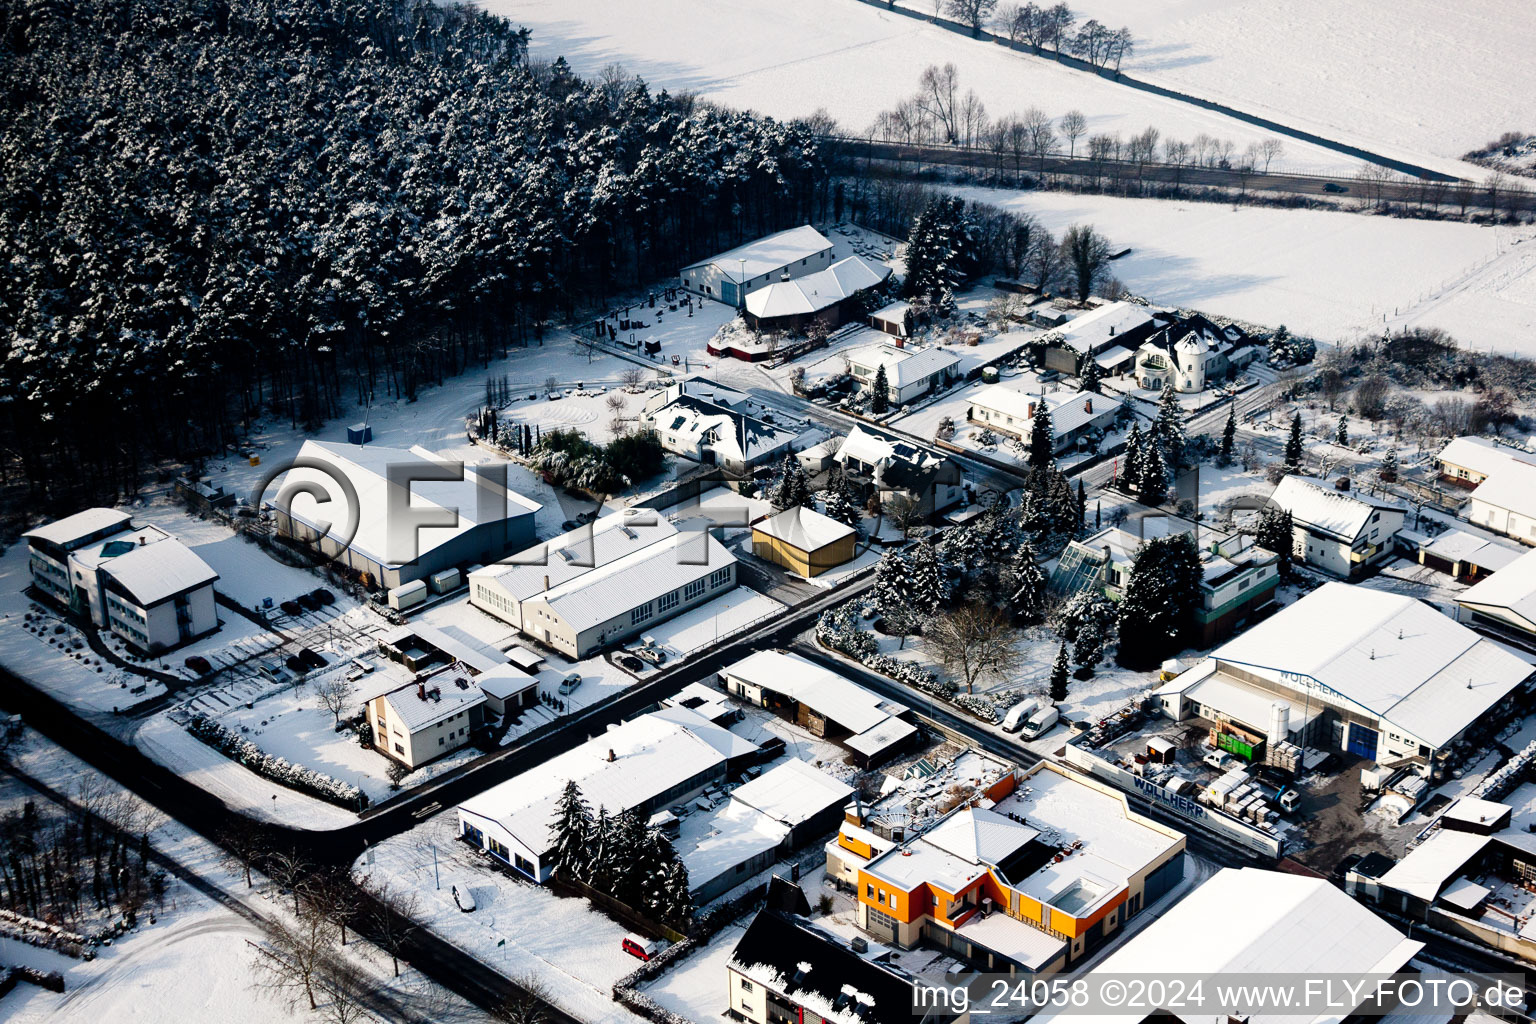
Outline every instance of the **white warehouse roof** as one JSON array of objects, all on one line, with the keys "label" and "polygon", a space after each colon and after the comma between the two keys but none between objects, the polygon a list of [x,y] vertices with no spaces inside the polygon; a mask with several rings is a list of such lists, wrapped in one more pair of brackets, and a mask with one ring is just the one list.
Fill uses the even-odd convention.
[{"label": "white warehouse roof", "polygon": [[1532,665],[1416,599],[1331,581],[1217,649],[1210,656],[1217,661],[1239,665],[1284,684],[1287,676],[1303,676],[1432,745],[1443,746],[1531,675]]},{"label": "white warehouse roof", "polygon": [[494,583],[514,600],[523,601],[675,535],[678,531],[670,521],[648,508],[633,508],[600,518],[593,523],[516,553],[501,562],[470,573],[470,580]]},{"label": "white warehouse roof", "polygon": [[[1098,975],[1143,975],[1155,977],[1206,975],[1237,977],[1247,974],[1358,974],[1393,973],[1403,968],[1424,945],[1407,937],[1325,880],[1247,867],[1222,869],[1140,931],[1093,970]],[[1342,1009],[1314,1016],[1257,1010],[1248,1018],[1251,1024],[1297,1024],[1302,1021],[1340,1021],[1349,1011]],[[1086,1017],[1064,1013],[1036,1017],[1037,1022],[1141,1021],[1147,1013],[1139,1012]]]},{"label": "white warehouse roof", "polygon": [[84,510],[25,532],[22,537],[35,539],[67,548],[81,539],[114,528],[127,528],[130,518],[129,514],[112,508],[98,507]]},{"label": "white warehouse roof", "polygon": [[882,264],[872,264],[857,256],[850,256],[821,271],[786,281],[775,282],[747,293],[745,302],[746,310],[758,318],[814,314],[881,283],[891,274],[891,268]]},{"label": "white warehouse roof", "polygon": [[833,243],[809,224],[766,236],[687,266],[684,270],[715,264],[727,280],[739,282],[759,277],[831,248]]},{"label": "white warehouse roof", "polygon": [[1533,549],[1462,593],[1457,599],[1460,604],[1505,609],[1536,627],[1536,549]]},{"label": "white warehouse roof", "polygon": [[1425,901],[1433,901],[1443,887],[1493,840],[1490,836],[1472,832],[1440,828],[1378,879],[1381,885],[1403,892]]},{"label": "white warehouse roof", "polygon": [[736,556],[708,531],[676,533],[604,564],[534,596],[549,606],[573,629],[580,631],[607,621],[649,600],[685,586],[737,561]]},{"label": "white warehouse roof", "polygon": [[889,701],[838,674],[798,656],[773,650],[756,653],[721,670],[721,674],[789,697],[809,707],[854,733],[862,733],[908,711],[905,706]]},{"label": "white warehouse roof", "polygon": [[730,798],[764,814],[773,820],[792,827],[801,824],[830,806],[843,804],[853,792],[851,787],[803,761],[792,758],[733,791]]},{"label": "white warehouse roof", "polygon": [[[536,513],[542,506],[499,484],[489,475],[478,474],[473,466],[464,466],[461,480],[434,480],[426,477],[454,464],[419,446],[407,449],[306,440],[292,469],[287,471],[273,504],[284,504],[293,518],[316,530],[325,527],[327,536],[385,565],[406,564],[484,522],[492,522]],[[407,501],[414,510],[456,510],[455,526],[416,526],[411,520],[390,524],[391,467],[411,478]],[[349,508],[350,501],[336,482],[344,479],[356,493],[357,509]],[[294,490],[305,485],[316,488],[316,495]]]}]

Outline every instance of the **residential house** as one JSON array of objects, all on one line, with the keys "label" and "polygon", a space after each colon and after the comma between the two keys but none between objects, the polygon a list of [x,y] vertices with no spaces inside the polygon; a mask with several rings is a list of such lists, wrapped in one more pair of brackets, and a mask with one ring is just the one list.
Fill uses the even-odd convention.
[{"label": "residential house", "polygon": [[535,540],[535,516],[541,505],[507,488],[505,463],[470,466],[440,458],[422,447],[403,449],[308,440],[285,476],[276,500],[269,502],[278,535],[314,548],[321,556],[362,573],[367,584],[386,591],[449,569],[489,563]]},{"label": "residential house", "polygon": [[963,473],[958,463],[934,449],[866,425],[853,427],[833,458],[848,479],[878,491],[883,505],[890,509],[895,502],[908,503],[924,520],[964,501]]},{"label": "residential house", "polygon": [[761,651],[720,670],[719,679],[728,693],[752,705],[784,712],[815,736],[836,741],[849,750],[857,762],[868,767],[910,744],[918,735],[911,710],[904,705],[883,698],[835,672],[799,656],[775,650]]},{"label": "residential house", "polygon": [[1135,376],[1141,388],[1160,390],[1170,381],[1180,393],[1197,393],[1227,379],[1259,358],[1266,348],[1235,325],[1220,326],[1200,314],[1184,315],[1158,312],[1153,319],[1163,326],[1140,344],[1136,351]]},{"label": "residential house", "polygon": [[684,707],[671,707],[624,722],[461,803],[457,809],[460,835],[473,846],[483,850],[537,883],[547,881],[553,868],[548,857],[555,843],[551,829],[560,797],[568,781],[575,783],[592,809],[602,807],[611,815],[634,811],[647,819],[656,811],[689,800],[757,760],[759,747]]},{"label": "residential house", "polygon": [[1107,375],[1118,375],[1128,371],[1133,365],[1136,352],[1142,342],[1160,327],[1152,308],[1117,300],[1079,314],[1061,326],[1047,332],[1039,340],[1044,346],[1044,365],[1048,369],[1071,375],[1079,374],[1086,358],[1095,358]]},{"label": "residential house", "polygon": [[1492,438],[1473,436],[1453,438],[1435,457],[1434,461],[1440,477],[1443,481],[1465,489],[1473,489],[1498,470],[1515,461],[1536,466],[1536,454]]},{"label": "residential house", "polygon": [[796,436],[795,432],[776,427],[747,411],[755,406],[744,394],[722,386],[708,385],[693,378],[660,391],[646,402],[639,417],[640,422],[656,432],[664,449],[706,465],[717,466],[734,475],[748,476],[757,468],[781,461]]},{"label": "residential house", "polygon": [[1100,947],[1121,928],[1173,890],[1184,879],[1184,834],[1130,809],[1125,793],[1047,760],[1018,775],[1009,774],[984,797],[964,801],[931,826],[864,858],[846,845],[838,849],[857,861],[857,924],[881,942],[907,949],[920,944],[944,950],[989,973],[1039,977],[1051,975]]},{"label": "residential house", "polygon": [[1457,620],[1504,641],[1536,652],[1536,550],[1531,550],[1457,595]]},{"label": "residential house", "polygon": [[752,543],[754,555],[804,577],[814,577],[852,560],[855,556],[858,535],[854,528],[811,509],[795,505],[753,525]]},{"label": "residential house", "polygon": [[884,342],[853,350],[847,356],[850,374],[861,391],[873,386],[882,367],[885,371],[888,401],[895,406],[901,406],[933,392],[944,390],[959,377],[960,358],[945,348],[935,346],[922,349],[899,347]]},{"label": "residential house", "polygon": [[892,271],[888,265],[868,261],[856,255],[838,261],[822,270],[796,277],[786,275],[780,280],[748,292],[743,315],[748,325],[758,332],[803,332],[815,320],[823,321],[829,329],[861,317],[865,295],[885,283]]},{"label": "residential house", "polygon": [[1398,502],[1339,491],[1314,478],[1290,474],[1282,480],[1270,497],[1271,504],[1291,514],[1294,528],[1293,556],[1308,565],[1340,578],[1354,579],[1393,556],[1395,536],[1403,525],[1406,511]]},{"label": "residential house", "polygon": [[911,303],[904,301],[897,301],[882,307],[869,314],[868,319],[869,327],[898,339],[899,343],[910,337],[914,329],[914,311]]},{"label": "residential house", "polygon": [[1079,445],[1095,443],[1113,429],[1123,403],[1112,397],[1074,389],[1065,389],[1034,395],[1001,383],[980,388],[971,400],[967,415],[968,420],[1009,436],[1028,439],[1033,429],[1036,411],[1043,405],[1049,412],[1054,436],[1054,452],[1060,454],[1076,449]]},{"label": "residential house", "polygon": [[1205,648],[1232,634],[1240,624],[1251,620],[1273,603],[1279,580],[1278,555],[1256,544],[1251,535],[1241,532],[1225,533],[1179,517],[1148,511],[1131,517],[1122,525],[1108,527],[1085,539],[1071,541],[1064,550],[1050,579],[1053,592],[1065,598],[1089,586],[1101,588],[1106,595],[1118,601],[1122,598],[1138,552],[1148,540],[1188,533],[1195,540],[1201,559],[1200,603],[1196,610],[1198,645]]},{"label": "residential house", "polygon": [[1468,521],[1486,529],[1508,536],[1525,544],[1536,546],[1536,466],[1520,461],[1511,461],[1491,473],[1472,493],[1466,513]]},{"label": "residential house", "polygon": [[801,277],[827,269],[832,263],[833,244],[812,226],[804,225],[766,236],[682,268],[680,272],[680,285],[685,290],[741,308],[752,291],[788,277]]},{"label": "residential house", "polygon": [[159,653],[184,644],[219,628],[214,586],[220,576],[187,546],[154,526],[133,527],[128,513],[106,508],[92,508],[23,533],[28,545],[29,569],[37,590],[62,606],[117,634],[139,652]]},{"label": "residential house", "polygon": [[509,557],[505,562],[469,573],[470,603],[518,628],[524,635],[576,661],[603,647],[624,641],[684,611],[716,598],[736,585],[736,557],[708,531],[708,520],[696,520],[679,528],[650,509],[632,507]]},{"label": "residential house", "polygon": [[1231,734],[1243,742],[1237,752],[1247,760],[1263,762],[1266,747],[1282,743],[1338,750],[1384,765],[1410,766],[1425,779],[1441,778],[1449,748],[1467,738],[1498,731],[1533,678],[1532,666],[1495,643],[1415,598],[1331,581],[1215,649],[1209,658],[1162,686],[1157,695],[1166,716],[1180,721],[1193,717],[1212,722],[1215,734]]},{"label": "residential house", "polygon": [[462,667],[451,667],[371,699],[366,706],[367,721],[372,731],[374,749],[412,770],[467,745],[484,724],[485,695]]}]

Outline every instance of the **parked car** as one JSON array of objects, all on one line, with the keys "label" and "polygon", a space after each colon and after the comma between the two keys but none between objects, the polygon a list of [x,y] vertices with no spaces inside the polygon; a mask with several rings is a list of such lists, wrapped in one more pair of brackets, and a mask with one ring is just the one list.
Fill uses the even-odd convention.
[{"label": "parked car", "polygon": [[334,594],[329,590],[325,588],[318,588],[311,592],[311,596],[322,606],[330,606],[334,604],[336,599]]},{"label": "parked car", "polygon": [[1022,739],[1031,740],[1042,736],[1057,724],[1060,716],[1057,708],[1053,706],[1035,710],[1026,720],[1021,727],[1020,734]]},{"label": "parked car", "polygon": [[295,600],[306,610],[311,611],[317,611],[321,606],[319,600],[311,593],[300,594]]},{"label": "parked car", "polygon": [[1002,722],[1002,728],[1004,732],[1012,733],[1019,732],[1024,725],[1027,718],[1037,710],[1039,701],[1035,698],[1026,698],[1013,706],[1007,713]]},{"label": "parked car", "polygon": [[1330,193],[1348,193],[1348,187],[1332,182],[1326,182],[1323,187],[1325,192]]},{"label": "parked car", "polygon": [[323,667],[328,663],[326,659],[310,648],[306,647],[299,652],[298,657],[308,669],[315,669]]},{"label": "parked car", "polygon": [[645,938],[632,933],[627,935],[622,939],[621,946],[624,951],[644,961],[650,961],[662,948],[659,941]]},{"label": "parked car", "polygon": [[472,894],[466,886],[461,884],[454,884],[451,890],[454,901],[460,910],[467,913],[476,910],[476,903]]},{"label": "parked car", "polygon": [[558,693],[562,696],[568,695],[574,692],[582,683],[582,676],[577,673],[571,673],[563,679],[558,688]]},{"label": "parked car", "polygon": [[299,616],[302,612],[302,608],[296,601],[286,600],[280,603],[279,607],[284,614],[291,616]]},{"label": "parked car", "polygon": [[658,666],[664,662],[665,658],[665,652],[657,648],[644,646],[634,649],[632,653],[638,657]]},{"label": "parked car", "polygon": [[197,655],[193,655],[186,658],[184,662],[185,666],[200,675],[208,674],[212,669],[210,662],[206,658]]}]

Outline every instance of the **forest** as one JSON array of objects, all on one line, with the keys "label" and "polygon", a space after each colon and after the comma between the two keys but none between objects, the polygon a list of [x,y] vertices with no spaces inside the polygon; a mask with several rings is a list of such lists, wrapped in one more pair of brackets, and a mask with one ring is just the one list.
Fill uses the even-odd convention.
[{"label": "forest", "polygon": [[720,109],[651,88],[616,69],[584,82],[563,62],[530,64],[527,31],[472,8],[389,0],[0,0],[0,244],[7,273],[0,277],[0,328],[7,341],[0,377],[0,468],[9,506],[56,507],[132,494],[149,472],[216,454],[256,419],[312,429],[349,402],[401,397],[540,338],[546,325],[752,235],[825,215],[831,189],[813,128]]}]

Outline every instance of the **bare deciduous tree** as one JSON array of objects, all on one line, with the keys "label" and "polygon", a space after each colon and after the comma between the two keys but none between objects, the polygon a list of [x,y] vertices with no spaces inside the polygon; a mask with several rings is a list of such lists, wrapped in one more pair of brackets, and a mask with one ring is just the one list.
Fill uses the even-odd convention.
[{"label": "bare deciduous tree", "polygon": [[1086,118],[1082,111],[1073,109],[1064,114],[1060,119],[1059,124],[1061,135],[1069,141],[1069,157],[1075,157],[1075,142],[1084,135],[1087,129],[1087,123]]},{"label": "bare deciduous tree", "polygon": [[975,683],[984,677],[1004,677],[1016,666],[1020,658],[1013,626],[1004,612],[983,603],[969,603],[939,615],[925,626],[923,642],[932,647],[949,671],[957,673],[967,692],[973,692]]},{"label": "bare deciduous tree", "polygon": [[260,827],[244,818],[237,818],[217,836],[223,861],[231,872],[243,875],[248,888],[253,885],[252,874],[253,867],[269,848],[267,836]]},{"label": "bare deciduous tree", "polygon": [[341,713],[349,710],[353,704],[352,686],[342,673],[335,673],[315,685],[314,692],[319,703],[324,709],[332,711],[335,724],[339,725]]},{"label": "bare deciduous tree", "polygon": [[368,899],[365,905],[365,916],[370,936],[377,945],[391,956],[394,975],[399,976],[399,959],[410,938],[417,929],[415,918],[419,910],[419,896],[413,889],[393,886],[386,880],[375,881],[370,878],[361,883]]},{"label": "bare deciduous tree", "polygon": [[296,921],[290,922],[272,917],[263,921],[263,942],[246,941],[253,951],[253,966],[256,974],[274,989],[289,993],[292,1004],[296,1006],[301,993],[312,1010],[318,1009],[319,973],[332,948],[328,921],[314,908],[306,905],[296,913]]}]

